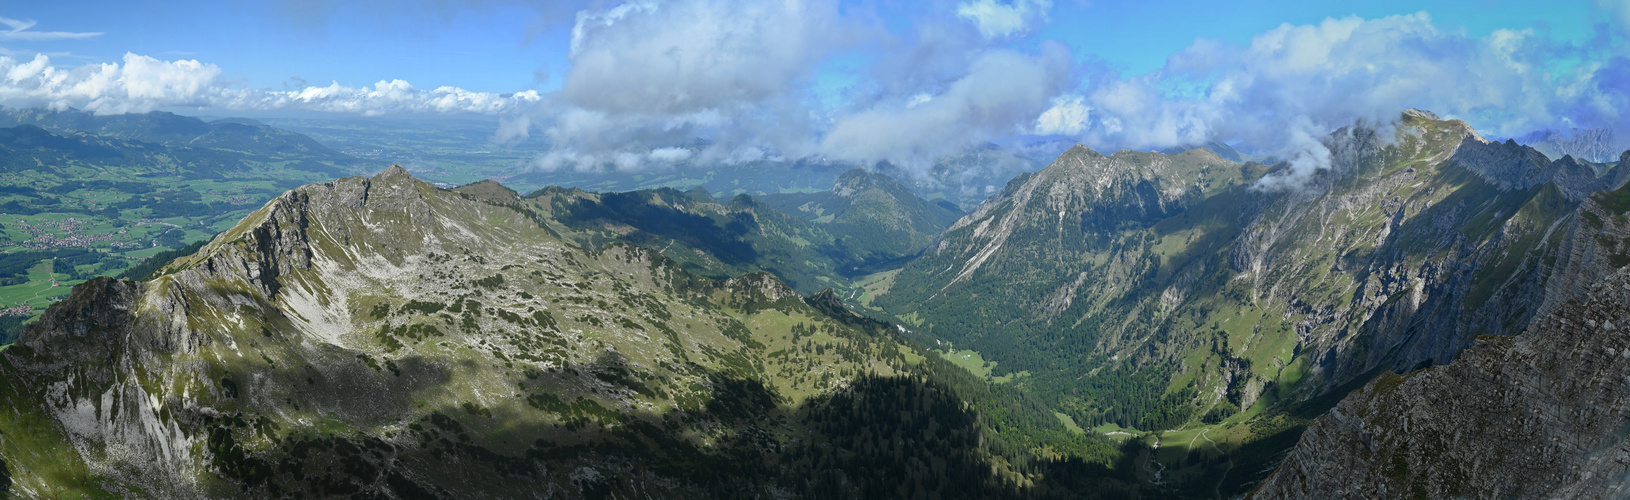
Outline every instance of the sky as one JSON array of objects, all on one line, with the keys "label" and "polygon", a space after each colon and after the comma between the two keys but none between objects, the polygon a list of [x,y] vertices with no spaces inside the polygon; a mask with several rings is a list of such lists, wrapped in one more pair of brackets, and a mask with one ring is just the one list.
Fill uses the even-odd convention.
[{"label": "sky", "polygon": [[653,165],[809,158],[890,163],[916,169],[993,142],[1078,141],[1099,150],[1164,148],[1218,141],[1286,158],[1318,157],[1318,138],[1352,123],[1385,123],[1412,107],[1467,121],[1487,136],[1510,137],[1542,130],[1604,127],[1630,139],[1630,72],[1630,0],[1521,1],[1489,0],[1314,2],[1167,0],[671,0],[603,1],[411,0],[216,2],[85,2],[65,1],[0,5],[0,105],[83,109],[102,114],[160,111],[216,116],[299,113],[327,116],[486,115],[499,117],[494,142],[541,137],[549,144],[530,169],[639,169]]}]

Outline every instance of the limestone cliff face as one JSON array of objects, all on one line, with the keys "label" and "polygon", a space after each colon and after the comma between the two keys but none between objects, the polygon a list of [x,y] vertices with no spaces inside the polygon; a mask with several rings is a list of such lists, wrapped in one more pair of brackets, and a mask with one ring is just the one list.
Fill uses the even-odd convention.
[{"label": "limestone cliff face", "polygon": [[1254,498],[1623,498],[1630,494],[1630,433],[1630,332],[1630,270],[1622,270],[1588,287],[1584,300],[1567,303],[1517,337],[1485,337],[1451,364],[1402,375],[1388,374],[1354,393],[1311,427],[1275,474],[1256,491]]}]

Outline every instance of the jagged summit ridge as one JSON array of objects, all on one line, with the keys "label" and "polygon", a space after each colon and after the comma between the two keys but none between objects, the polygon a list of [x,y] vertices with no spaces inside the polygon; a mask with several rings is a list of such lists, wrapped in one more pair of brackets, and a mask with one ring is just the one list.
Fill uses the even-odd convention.
[{"label": "jagged summit ridge", "polygon": [[[1460,141],[1447,155],[1448,162],[1472,172],[1503,190],[1525,190],[1553,182],[1563,196],[1573,201],[1579,201],[1596,191],[1617,189],[1630,180],[1630,168],[1610,168],[1601,173],[1591,165],[1569,155],[1552,160],[1539,150],[1511,139],[1502,142],[1488,140],[1461,120],[1444,120],[1429,112],[1411,109],[1403,114],[1403,124],[1412,125],[1425,133],[1447,134],[1461,137]],[[1621,154],[1619,165],[1627,164]]]},{"label": "jagged summit ridge", "polygon": [[1555,183],[1564,196],[1577,201],[1596,191],[1616,189],[1630,179],[1630,169],[1614,168],[1599,176],[1595,168],[1568,155],[1553,161],[1534,148],[1518,144],[1513,139],[1502,142],[1489,142],[1475,136],[1467,136],[1453,154],[1451,161],[1478,174],[1488,181],[1508,190],[1528,189],[1548,182]]}]

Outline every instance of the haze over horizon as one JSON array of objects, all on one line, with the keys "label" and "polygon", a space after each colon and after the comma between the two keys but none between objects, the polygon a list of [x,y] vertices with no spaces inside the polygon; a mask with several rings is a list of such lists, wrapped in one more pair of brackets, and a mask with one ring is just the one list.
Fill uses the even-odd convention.
[{"label": "haze over horizon", "polygon": [[919,168],[992,142],[1078,141],[1099,150],[1161,148],[1217,141],[1284,158],[1318,157],[1317,138],[1354,121],[1385,124],[1409,107],[1467,121],[1486,135],[1509,138],[1546,130],[1607,129],[1630,139],[1630,43],[1630,0],[1584,0],[1549,6],[1498,0],[1470,0],[1422,5],[1411,2],[1216,5],[1195,1],[1133,3],[1036,0],[751,2],[728,0],[545,3],[437,1],[348,3],[289,1],[255,5],[24,5],[0,14],[9,29],[0,32],[0,105],[84,109],[102,114],[164,110],[197,115],[300,113],[323,116],[483,115],[497,117],[496,143],[542,136],[552,147],[539,153],[531,167],[636,169],[685,161],[730,163],[763,159],[817,157]]}]

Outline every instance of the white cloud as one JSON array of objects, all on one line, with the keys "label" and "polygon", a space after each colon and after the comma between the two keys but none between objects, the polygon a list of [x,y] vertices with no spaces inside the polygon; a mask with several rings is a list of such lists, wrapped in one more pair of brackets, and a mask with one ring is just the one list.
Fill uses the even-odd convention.
[{"label": "white cloud", "polygon": [[1040,135],[1056,135],[1077,136],[1086,130],[1091,114],[1091,108],[1084,104],[1082,96],[1077,95],[1057,96],[1052,99],[1050,108],[1045,111],[1037,118],[1034,129],[1034,133]]},{"label": "white cloud", "polygon": [[647,151],[628,150],[592,153],[587,153],[569,147],[552,149],[533,160],[532,166],[540,170],[552,172],[566,170],[578,172],[596,172],[608,170],[625,171],[636,171],[657,168],[667,168],[695,157],[697,153],[689,149],[674,147],[659,148]]},{"label": "white cloud", "polygon": [[911,97],[906,104],[906,108],[914,108],[918,106],[932,101],[933,96],[925,92],[926,93],[919,93]]},{"label": "white cloud", "polygon": [[289,109],[362,114],[368,116],[401,113],[466,113],[495,114],[516,112],[542,100],[542,95],[534,90],[510,94],[475,92],[455,87],[444,86],[429,90],[421,90],[402,80],[379,81],[371,87],[348,87],[335,82],[325,87],[306,87],[300,90],[272,91],[253,89],[220,89],[221,98],[213,104],[230,109],[251,109],[258,110]]},{"label": "white cloud", "polygon": [[956,12],[958,16],[973,22],[982,35],[987,39],[1000,38],[1026,31],[1029,23],[1038,19],[1044,19],[1051,6],[1051,0],[1013,0],[1009,3],[1002,3],[995,0],[974,0],[957,5]]},{"label": "white cloud", "polygon": [[247,110],[304,110],[378,115],[390,113],[511,113],[530,108],[543,99],[540,93],[531,91],[509,94],[474,92],[454,87],[421,90],[402,80],[382,81],[371,87],[349,87],[338,84],[290,91],[277,91],[229,87],[222,80],[220,67],[195,60],[165,61],[146,56],[126,53],[121,63],[99,63],[64,69],[52,65],[50,57],[40,54],[25,62],[0,55],[0,73],[6,76],[0,83],[0,103],[17,106],[79,107],[101,114],[144,112],[174,106]]},{"label": "white cloud", "polygon": [[0,17],[0,22],[11,29],[0,30],[0,40],[35,41],[43,41],[93,38],[103,34],[99,32],[50,32],[30,31],[29,29],[36,25],[37,21],[29,20],[23,20]]},{"label": "white cloud", "polygon": [[897,165],[919,169],[941,158],[979,146],[990,140],[1024,132],[1048,106],[1050,100],[1068,82],[1071,58],[1066,47],[1045,43],[1040,54],[1029,55],[1007,50],[992,50],[984,53],[969,66],[966,74],[933,99],[910,106],[883,104],[838,118],[821,143],[821,151],[834,158],[858,161],[888,160]]},{"label": "white cloud", "polygon": [[825,58],[856,43],[864,30],[840,15],[836,0],[685,0],[666,2],[634,2],[606,9],[579,12],[571,34],[570,65],[544,131],[552,143],[573,153],[540,157],[539,168],[566,168],[567,164],[642,169],[646,161],[635,162],[623,152],[651,160],[648,150],[705,139],[712,144],[697,153],[703,157],[728,161],[742,156],[736,152],[771,150],[803,155],[812,149],[813,128],[807,99],[816,68]]},{"label": "white cloud", "polygon": [[572,34],[571,65],[561,90],[568,102],[584,108],[616,113],[677,114],[752,103],[786,93],[798,80],[810,77],[816,63],[845,42],[847,29],[841,23],[835,2],[809,1],[698,0],[677,2],[625,4],[601,13],[580,13]]},{"label": "white cloud", "polygon": [[36,55],[31,61],[23,62],[7,57],[0,57],[0,72],[6,76],[0,84],[0,102],[16,105],[43,106],[60,109],[72,106],[82,107],[100,114],[111,114],[148,111],[165,106],[203,104],[213,83],[219,79],[221,71],[218,67],[193,60],[163,61],[140,55],[125,54],[122,65],[116,63],[90,64],[67,70],[54,67],[46,55]]},{"label": "white cloud", "polygon": [[523,114],[509,116],[502,116],[499,120],[499,126],[492,138],[492,142],[500,144],[513,144],[526,139],[530,137],[530,130],[532,126],[531,116]]},{"label": "white cloud", "polygon": [[676,163],[692,158],[693,152],[687,149],[672,147],[667,148],[660,148],[652,151],[649,156],[651,160],[667,163]]},{"label": "white cloud", "polygon": [[1313,123],[1308,117],[1296,117],[1284,126],[1286,145],[1283,150],[1289,158],[1288,169],[1260,179],[1254,187],[1265,190],[1272,191],[1297,189],[1305,185],[1316,172],[1332,168],[1330,148],[1323,143],[1327,129]]}]

